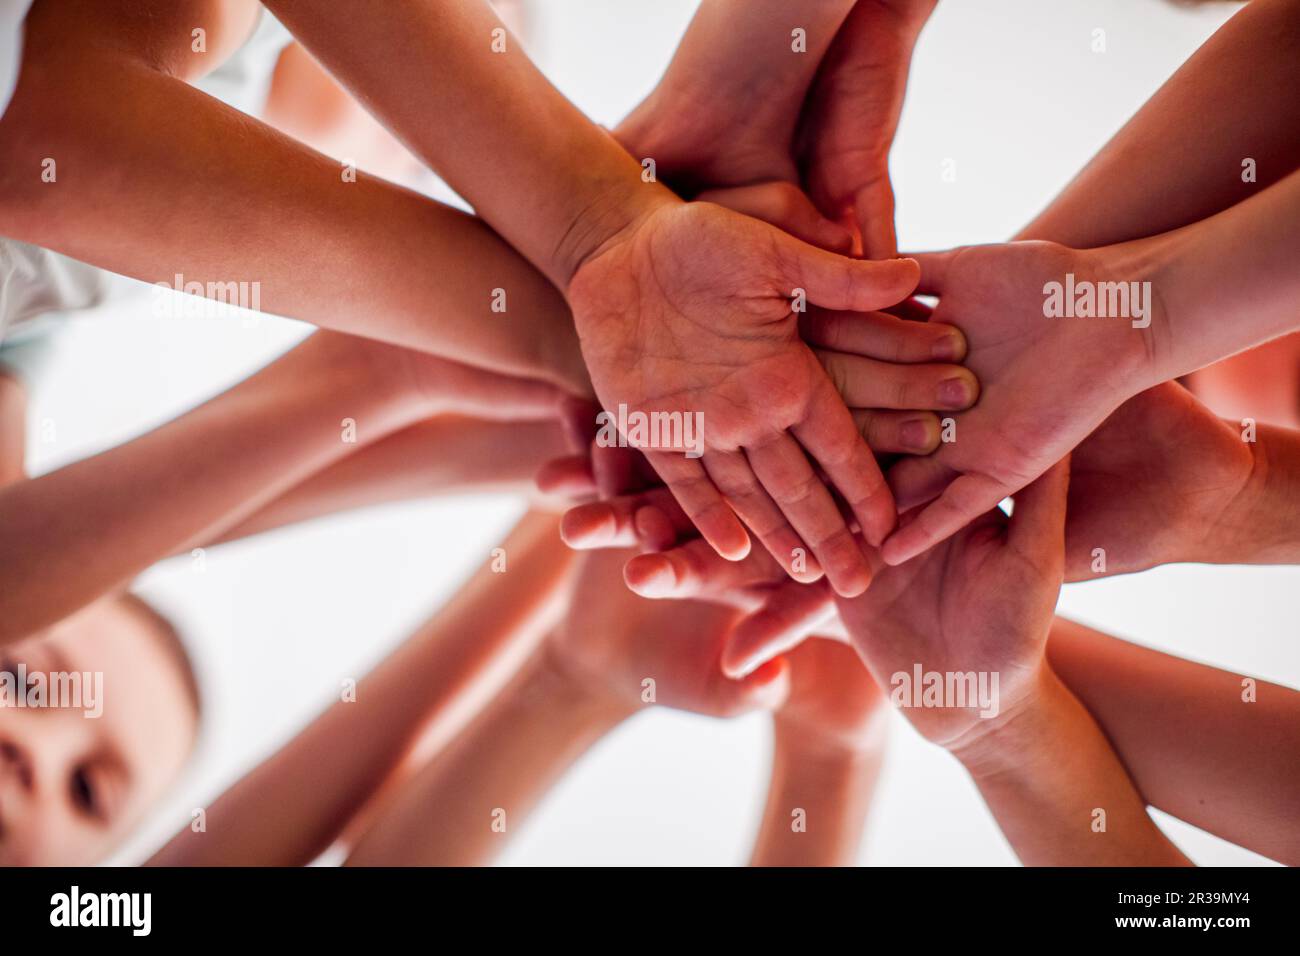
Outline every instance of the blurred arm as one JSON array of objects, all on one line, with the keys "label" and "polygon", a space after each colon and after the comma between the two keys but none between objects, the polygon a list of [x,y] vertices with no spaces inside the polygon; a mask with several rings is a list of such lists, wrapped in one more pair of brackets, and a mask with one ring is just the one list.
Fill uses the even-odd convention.
[{"label": "blurred arm", "polygon": [[[202,543],[216,529],[252,513],[356,447],[343,441],[341,422],[353,419],[359,437],[376,438],[423,417],[426,402],[377,374],[350,338],[322,332],[256,374],[190,412],[134,440],[36,478],[0,488],[0,624],[0,645],[13,642],[58,620],[126,582],[159,559]],[[368,356],[386,347],[368,344]]]},{"label": "blurred arm", "polygon": [[1094,716],[1124,762],[1146,802],[1196,826],[1291,866],[1300,861],[1300,692],[1263,681],[1254,681],[1254,698],[1248,701],[1243,676],[1130,644],[1063,618],[1055,619],[1047,651],[1053,668]]},{"label": "blurred arm", "polygon": [[355,700],[336,702],[301,733],[228,790],[208,809],[208,832],[182,831],[149,862],[153,865],[306,865],[332,844],[392,774],[433,721],[463,720],[463,712],[501,681],[543,627],[571,563],[570,552],[559,540],[556,519],[529,513],[504,541],[508,570],[500,575],[483,565],[447,605],[356,686]]},{"label": "blurred arm", "polygon": [[[1300,167],[1300,99],[1295,92],[1300,81],[1300,3],[1295,0],[1255,0],[1237,13],[1186,62],[1043,212],[1016,237],[1023,239],[1048,239],[1076,248],[1092,248],[1165,232],[1205,218],[1251,196]],[[1255,160],[1257,181],[1243,182],[1243,161]]]},{"label": "blurred arm", "polygon": [[372,824],[361,836],[347,862],[353,866],[464,866],[489,864],[567,769],[597,741],[629,715],[629,710],[588,692],[553,663],[544,645],[455,741],[451,743],[376,811]]}]

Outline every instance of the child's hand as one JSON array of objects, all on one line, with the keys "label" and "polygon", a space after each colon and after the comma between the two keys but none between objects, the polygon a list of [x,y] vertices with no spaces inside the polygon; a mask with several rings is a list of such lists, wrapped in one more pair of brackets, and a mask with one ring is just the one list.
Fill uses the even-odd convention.
[{"label": "child's hand", "polygon": [[956,415],[953,442],[945,441],[932,457],[905,459],[892,469],[889,477],[901,512],[930,501],[914,520],[890,536],[881,553],[887,564],[898,565],[941,541],[1035,479],[1075,447],[1120,404],[1147,385],[1152,332],[1163,327],[1159,298],[1143,296],[1146,319],[1046,317],[1047,283],[1065,283],[1072,274],[1076,288],[1137,279],[1134,270],[1098,251],[1077,252],[1051,243],[1027,242],[961,249],[918,257],[924,271],[920,291],[940,296],[934,319],[960,327],[968,342],[967,365],[980,380],[981,398],[972,410]]},{"label": "child's hand", "polygon": [[629,552],[609,551],[583,556],[566,617],[556,629],[549,646],[555,665],[584,689],[631,711],[653,702],[712,716],[734,716],[756,709],[770,709],[782,704],[789,690],[788,664],[778,658],[741,681],[724,676],[718,661],[726,633],[740,612],[723,604],[688,601],[651,601],[633,594],[622,583],[622,568]]},{"label": "child's hand", "polygon": [[888,258],[897,254],[894,221],[894,201],[887,162],[901,110],[913,46],[923,24],[935,5],[935,0],[858,0],[829,49],[804,109],[799,135],[805,183],[811,196],[822,212],[839,222],[851,218],[861,234],[863,254],[869,258]]},{"label": "child's hand", "polygon": [[[1063,544],[1069,462],[1061,462],[1017,495],[1011,520],[995,508],[956,535],[905,564],[881,570],[864,596],[837,600],[842,620],[857,651],[886,695],[898,689],[893,675],[903,674],[913,689],[903,712],[925,738],[949,748],[959,747],[995,723],[982,718],[1004,717],[1030,702],[1041,686],[1046,643],[1063,574]],[[925,674],[938,673],[945,686],[950,675],[973,673],[992,696],[983,701],[968,700],[965,707],[944,695],[940,706],[920,706],[924,689],[913,680],[917,667]]]},{"label": "child's hand", "polygon": [[791,302],[805,293],[809,303],[831,309],[867,312],[897,303],[912,291],[916,268],[907,261],[860,262],[816,250],[765,224],[706,203],[666,203],[624,231],[576,270],[568,294],[595,390],[606,410],[636,413],[678,413],[691,422],[703,419],[703,459],[685,458],[683,450],[649,450],[648,457],[707,540],[725,557],[740,558],[751,546],[738,514],[783,564],[798,547],[812,554],[840,593],[859,594],[869,582],[867,563],[828,489],[810,461],[816,462],[857,519],[868,541],[879,543],[895,523],[893,500],[870,451],[817,357],[801,340]]},{"label": "child's hand", "polygon": [[[1235,509],[1249,485],[1256,460],[1239,429],[1216,417],[1181,386],[1170,381],[1143,392],[1123,404],[1073,453],[1066,532],[1066,579],[1070,581],[1143,570],[1164,563],[1220,559],[1227,542],[1249,536],[1250,529],[1233,520]],[[1229,554],[1239,550],[1227,545]]]}]

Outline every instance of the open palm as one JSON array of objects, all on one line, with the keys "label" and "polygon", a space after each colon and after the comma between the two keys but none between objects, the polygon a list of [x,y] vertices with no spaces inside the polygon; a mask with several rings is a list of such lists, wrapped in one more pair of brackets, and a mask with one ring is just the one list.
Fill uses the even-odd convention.
[{"label": "open palm", "polygon": [[580,266],[568,289],[576,324],[596,392],[606,410],[703,416],[703,458],[687,458],[683,448],[650,450],[647,457],[704,536],[725,557],[740,558],[750,545],[739,515],[777,559],[789,566],[797,549],[809,550],[839,593],[860,593],[870,580],[865,560],[818,469],[847,505],[868,539],[879,543],[895,524],[894,501],[858,428],[816,356],[800,338],[794,303],[802,300],[834,310],[870,311],[894,304],[912,292],[917,272],[909,261],[859,262],[812,248],[770,226],[707,203],[664,204]]}]

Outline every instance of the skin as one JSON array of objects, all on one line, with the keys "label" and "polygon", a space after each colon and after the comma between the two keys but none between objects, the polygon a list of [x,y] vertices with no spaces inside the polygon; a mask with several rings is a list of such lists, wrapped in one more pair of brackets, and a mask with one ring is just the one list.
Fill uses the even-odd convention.
[{"label": "skin", "polygon": [[[999,246],[971,247],[920,257],[924,274],[920,288],[941,297],[934,317],[961,326],[969,344],[968,362],[985,389],[977,407],[955,416],[957,439],[927,459],[909,459],[895,468],[889,476],[901,508],[927,504],[917,518],[883,545],[885,561],[900,564],[936,543],[1031,480],[1072,449],[1123,402],[1139,392],[1235,351],[1286,333],[1295,327],[1294,303],[1300,290],[1292,259],[1300,243],[1300,174],[1294,174],[1259,194],[1194,225],[1159,236],[1083,252],[1048,243],[1022,242]],[[1126,318],[1044,319],[1044,285],[1070,274],[1090,282],[1150,281],[1149,328],[1134,328]],[[1241,321],[1221,322],[1227,312],[1241,315]]]},{"label": "skin", "polygon": [[[837,244],[853,235],[829,229],[827,222],[851,224],[868,259],[896,256],[888,156],[901,109],[912,48],[935,0],[860,0],[856,2],[738,3],[733,0],[708,0],[702,3],[659,85],[615,131],[634,156],[654,156],[661,174],[689,189],[713,188],[771,181],[806,186],[822,216],[815,228]],[[790,31],[795,25],[806,30],[807,54],[790,56]]]},{"label": "skin", "polygon": [[[861,263],[822,253],[768,227],[704,203],[686,207],[660,184],[643,182],[639,164],[559,96],[514,44],[492,53],[491,38],[500,23],[483,4],[383,6],[364,15],[332,6],[273,2],[268,5],[322,63],[479,211],[480,215],[565,291],[597,394],[605,408],[704,412],[706,453],[702,461],[656,454],[654,464],[709,541],[725,555],[739,558],[749,546],[748,536],[721,493],[747,494],[746,520],[773,534],[789,526],[816,550],[834,549],[834,568],[819,554],[823,568],[841,590],[857,592],[866,586],[865,558],[854,549],[828,491],[807,463],[805,453],[818,462],[872,540],[880,540],[893,524],[893,506],[868,450],[797,337],[788,303],[796,288],[807,288],[809,301],[832,308],[872,310],[906,297],[913,274],[907,263]],[[735,402],[758,394],[776,400],[737,408]],[[474,110],[463,109],[467,90],[474,90]],[[765,462],[751,467],[751,449]]]},{"label": "skin", "polygon": [[[0,602],[0,643],[13,641],[38,630],[120,586],[161,558],[211,541],[227,529],[249,519],[306,480],[345,459],[356,446],[344,440],[344,421],[353,421],[359,444],[380,439],[438,414],[454,411],[511,419],[545,419],[557,415],[561,394],[551,386],[509,378],[414,352],[333,333],[319,333],[260,372],[189,413],[133,441],[31,480],[12,483],[0,491],[0,558],[0,571],[8,585]],[[114,540],[113,548],[100,547],[102,540]]]},{"label": "skin", "polygon": [[[717,664],[725,629],[738,612],[728,607],[680,602],[648,602],[615,585],[625,554],[605,552],[581,558],[573,589],[566,599],[568,612],[538,652],[456,740],[429,763],[381,809],[347,861],[352,865],[477,865],[489,862],[502,846],[501,833],[492,829],[494,809],[504,810],[507,834],[516,830],[562,773],[600,738],[637,711],[660,704],[720,718],[778,706],[789,692],[788,665],[781,660],[740,682],[724,678]],[[643,680],[655,680],[655,704],[643,703]]]},{"label": "skin", "polygon": [[[865,595],[837,603],[851,641],[878,684],[895,688],[893,674],[910,673],[918,662],[926,672],[982,672],[1000,675],[996,713],[945,699],[940,706],[902,706],[903,714],[923,736],[953,753],[969,771],[1011,845],[1025,865],[1179,865],[1187,862],[1148,817],[1143,799],[1098,724],[1046,663],[1046,641],[1063,575],[1062,560],[1068,469],[1059,464],[1017,497],[1014,515],[1009,521],[995,510],[913,561],[882,572]],[[1099,832],[1092,827],[1096,807],[1105,810],[1106,828]]]},{"label": "skin", "polygon": [[403,764],[413,748],[453,735],[471,712],[505,682],[521,658],[525,658],[557,616],[556,596],[567,578],[572,556],[557,539],[555,518],[535,513],[526,515],[502,544],[508,560],[504,574],[493,571],[491,561],[478,568],[459,592],[397,650],[358,683],[354,700],[336,702],[297,736],[223,793],[208,809],[209,829],[201,834],[184,827],[149,863],[162,866],[226,865],[305,866],[354,828],[372,802],[401,781]]},{"label": "skin", "polygon": [[0,712],[0,866],[87,865],[98,861],[123,839],[176,778],[193,747],[198,722],[176,662],[146,625],[118,600],[109,597],[58,623],[43,635],[4,649],[5,670],[22,661],[30,672],[70,671],[103,673],[103,716],[89,720],[80,709],[5,709]]},{"label": "skin", "polygon": [[[255,21],[258,3],[226,0],[39,0],[26,18],[23,64],[14,98],[0,121],[0,231],[144,281],[246,282],[259,282],[262,310],[523,376],[544,379],[580,396],[590,390],[569,311],[557,290],[482,221],[359,171],[355,182],[345,182],[340,164],[186,84],[213,68],[242,43]],[[509,323],[491,309],[495,289],[505,289]],[[194,24],[208,30],[207,53],[191,49]],[[57,183],[41,182],[43,159],[57,160]],[[218,223],[219,228],[194,229],[194,222]]]}]

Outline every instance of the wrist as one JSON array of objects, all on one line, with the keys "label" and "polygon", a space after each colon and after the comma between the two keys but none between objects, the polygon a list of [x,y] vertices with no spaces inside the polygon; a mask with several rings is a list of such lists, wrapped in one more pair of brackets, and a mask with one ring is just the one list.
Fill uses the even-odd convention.
[{"label": "wrist", "polygon": [[586,263],[635,232],[644,222],[663,209],[681,204],[681,200],[659,183],[643,181],[638,172],[639,166],[629,158],[630,167],[624,175],[613,175],[595,183],[572,215],[552,254],[552,273],[567,296],[575,277]]},{"label": "wrist", "polygon": [[958,737],[943,744],[961,763],[976,782],[986,778],[1016,773],[1040,759],[1045,745],[1052,740],[1055,718],[1069,692],[1044,659],[1034,678],[1010,705],[1002,707],[997,716],[980,721]]},{"label": "wrist", "polygon": [[1251,456],[1251,469],[1246,479],[1231,497],[1210,533],[1204,536],[1190,560],[1209,564],[1291,564],[1300,558],[1300,488],[1295,478],[1296,471],[1286,459],[1284,444],[1291,438],[1292,432],[1257,425],[1251,440],[1247,441],[1243,424],[1229,421],[1224,424],[1240,435]]},{"label": "wrist", "polygon": [[552,634],[542,644],[529,665],[530,685],[535,686],[537,693],[556,702],[556,706],[570,710],[585,726],[600,734],[606,733],[636,713],[638,708],[632,703],[610,693],[580,667],[575,666],[566,658],[559,643]]}]

